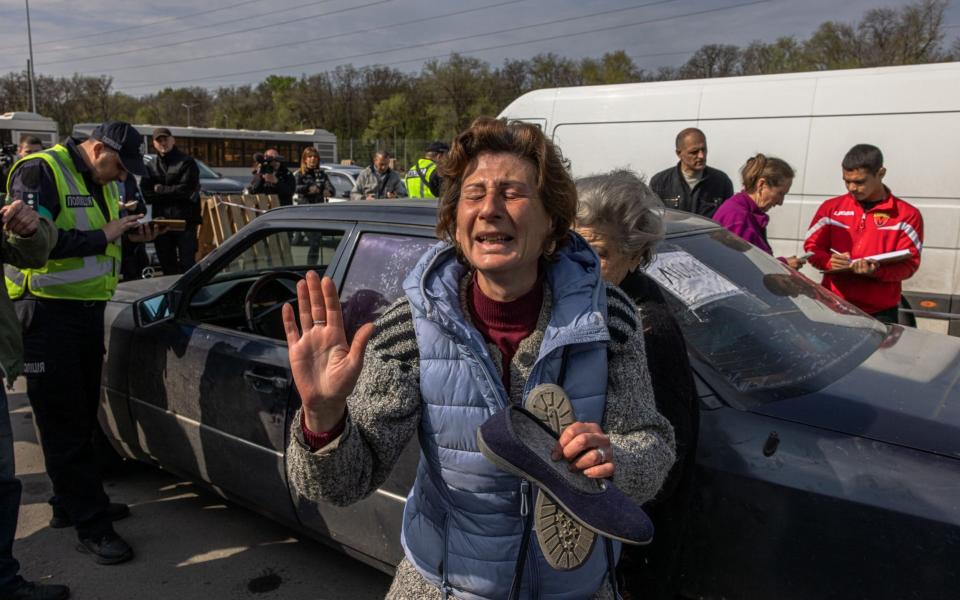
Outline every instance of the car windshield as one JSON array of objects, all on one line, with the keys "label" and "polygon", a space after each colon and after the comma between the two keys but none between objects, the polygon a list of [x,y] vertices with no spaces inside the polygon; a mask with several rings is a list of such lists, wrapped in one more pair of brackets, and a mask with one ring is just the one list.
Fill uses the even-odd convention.
[{"label": "car windshield", "polygon": [[220,175],[215,172],[207,165],[201,161],[197,159],[195,159],[199,169],[199,174],[200,178],[207,179],[219,179]]},{"label": "car windshield", "polygon": [[707,364],[721,380],[743,394],[748,402],[764,402],[811,392],[823,387],[854,368],[875,351],[885,336],[886,328],[877,321],[792,269],[725,230],[717,230],[709,233],[665,240],[658,248],[658,253],[645,272],[660,284],[695,358]]}]

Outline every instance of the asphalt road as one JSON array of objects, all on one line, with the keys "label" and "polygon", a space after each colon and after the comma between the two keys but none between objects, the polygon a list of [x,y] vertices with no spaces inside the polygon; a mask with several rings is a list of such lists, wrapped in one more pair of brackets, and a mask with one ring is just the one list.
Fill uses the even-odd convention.
[{"label": "asphalt road", "polygon": [[74,529],[49,529],[51,511],[47,501],[52,489],[45,471],[33,424],[33,416],[21,382],[8,398],[15,440],[17,474],[24,486],[14,552],[21,564],[21,573],[30,580],[68,584],[77,600],[227,599],[292,600],[382,599],[389,585],[388,576],[252,512],[233,505],[193,483],[151,467],[135,465],[104,483],[112,500],[130,504],[132,516],[116,524],[117,531],[133,546],[136,556],[130,563],[102,567],[77,550]]}]

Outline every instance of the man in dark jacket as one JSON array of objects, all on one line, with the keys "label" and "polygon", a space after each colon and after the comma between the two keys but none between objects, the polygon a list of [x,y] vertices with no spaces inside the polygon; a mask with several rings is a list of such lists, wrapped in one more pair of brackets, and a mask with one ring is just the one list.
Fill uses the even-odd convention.
[{"label": "man in dark jacket", "polygon": [[294,176],[283,163],[283,158],[276,149],[270,148],[263,154],[264,162],[256,165],[253,174],[253,178],[249,186],[252,194],[268,194],[277,195],[281,206],[291,206],[296,184]]},{"label": "man in dark jacket", "polygon": [[676,138],[676,151],[679,161],[676,166],[657,173],[650,181],[650,187],[663,201],[667,207],[695,213],[710,217],[724,200],[732,196],[734,192],[732,182],[726,174],[706,165],[707,147],[705,135],[700,129],[688,128],[681,131]]},{"label": "man in dark jacket", "polygon": [[197,248],[197,228],[201,221],[199,198],[199,169],[195,160],[177,148],[175,139],[169,129],[161,127],[153,131],[153,145],[158,157],[147,165],[147,173],[140,184],[145,199],[152,207],[152,218],[174,219],[187,221],[183,231],[169,231],[157,237],[154,243],[163,273],[167,275],[183,273],[194,265]]}]

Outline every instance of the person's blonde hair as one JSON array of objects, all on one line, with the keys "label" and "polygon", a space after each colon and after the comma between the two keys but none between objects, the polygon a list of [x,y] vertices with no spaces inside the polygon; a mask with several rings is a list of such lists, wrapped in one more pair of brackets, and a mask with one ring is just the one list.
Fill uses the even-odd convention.
[{"label": "person's blonde hair", "polygon": [[313,146],[307,146],[303,151],[301,155],[300,164],[300,173],[304,173],[308,168],[306,164],[306,159],[310,156],[316,156],[318,159],[318,163],[317,168],[319,168],[319,158],[320,158],[318,150]]}]

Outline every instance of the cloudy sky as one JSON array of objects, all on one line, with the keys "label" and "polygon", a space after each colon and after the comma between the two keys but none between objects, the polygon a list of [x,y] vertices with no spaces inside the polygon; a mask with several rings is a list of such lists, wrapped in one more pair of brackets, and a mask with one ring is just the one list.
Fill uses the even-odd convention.
[{"label": "cloudy sky", "polygon": [[[456,51],[498,65],[506,58],[527,58],[542,52],[553,52],[570,58],[598,57],[607,51],[623,49],[643,68],[682,64],[693,50],[707,43],[746,44],[753,40],[770,41],[785,34],[805,38],[824,20],[855,22],[870,8],[904,6],[908,0],[590,0],[479,0],[452,2],[429,0],[171,0],[139,4],[118,0],[34,0],[30,6],[36,70],[44,75],[103,74],[113,77],[116,89],[139,96],[165,87],[195,85],[209,88],[258,82],[269,74],[313,74],[351,63],[357,66],[384,64],[409,72],[418,71],[425,60]],[[28,56],[24,0],[4,0],[0,5],[0,73],[24,69]],[[948,40],[960,36],[960,1],[954,0],[947,10]]]}]

